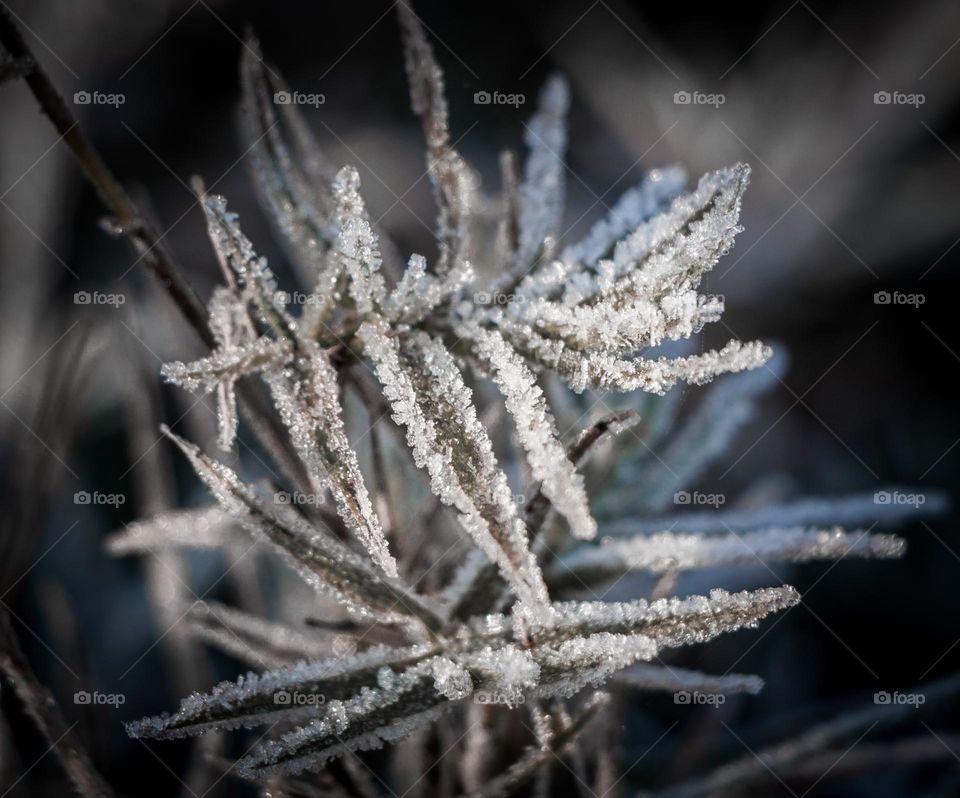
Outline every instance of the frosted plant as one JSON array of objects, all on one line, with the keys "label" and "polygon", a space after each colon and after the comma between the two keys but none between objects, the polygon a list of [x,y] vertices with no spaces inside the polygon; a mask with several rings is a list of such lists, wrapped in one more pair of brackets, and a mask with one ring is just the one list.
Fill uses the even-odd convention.
[{"label": "frosted plant", "polygon": [[[724,300],[700,291],[701,280],[733,244],[750,169],[741,163],[704,176],[689,192],[680,167],[654,170],[580,240],[560,250],[568,89],[561,77],[549,79],[524,137],[530,153],[519,176],[512,155],[502,157],[502,194],[485,196],[477,174],[451,145],[441,71],[414,13],[399,3],[412,103],[426,136],[428,170],[439,209],[436,261],[415,253],[404,263],[365,207],[358,171],[329,164],[293,105],[273,105],[271,95],[285,87],[265,72],[253,41],[242,59],[243,127],[249,139],[258,191],[309,299],[297,310],[220,196],[200,194],[211,240],[226,279],[208,305],[216,349],[203,359],[166,365],[165,378],[188,390],[216,392],[222,450],[232,449],[239,429],[235,384],[256,377],[266,386],[299,464],[285,488],[314,500],[298,504],[242,480],[232,468],[165,428],[218,502],[215,506],[147,519],[110,539],[115,554],[148,552],[158,546],[221,547],[252,537],[251,557],[280,556],[316,593],[314,629],[298,629],[213,603],[190,607],[187,621],[198,636],[258,671],[186,698],[174,712],[129,723],[134,738],[174,738],[221,729],[266,727],[264,738],[238,762],[236,772],[248,778],[292,777],[354,752],[423,736],[423,730],[462,723],[463,761],[454,783],[479,795],[507,795],[535,781],[542,790],[556,756],[593,757],[582,731],[604,714],[609,701],[595,690],[616,677],[632,689],[758,693],[763,681],[752,675],[714,675],[653,664],[662,652],[755,625],[800,600],[791,586],[680,597],[669,595],[683,571],[756,563],[902,555],[903,540],[870,531],[885,510],[902,517],[903,504],[877,505],[860,497],[804,501],[776,508],[668,514],[671,495],[694,484],[749,416],[754,401],[783,368],[765,344],[734,340],[704,353],[650,354],[665,343],[684,341],[721,316]],[[495,724],[512,723],[533,728],[529,749],[497,776],[489,766]],[[727,373],[674,433],[672,399],[652,403],[633,392],[662,395],[678,382],[701,385]],[[656,574],[652,596],[624,602],[581,599],[626,574]],[[618,392],[635,405],[596,420],[563,445],[585,408],[568,389],[597,401],[598,392]],[[511,423],[510,448],[495,431],[499,392]],[[609,477],[592,510],[588,488],[597,474]],[[350,440],[351,418],[373,428]],[[417,481],[428,485],[436,504],[410,487]],[[655,464],[646,453],[663,442],[663,457]],[[456,568],[443,561],[447,551],[458,554]],[[845,532],[835,521],[868,527]],[[432,563],[418,580],[417,562]]]}]

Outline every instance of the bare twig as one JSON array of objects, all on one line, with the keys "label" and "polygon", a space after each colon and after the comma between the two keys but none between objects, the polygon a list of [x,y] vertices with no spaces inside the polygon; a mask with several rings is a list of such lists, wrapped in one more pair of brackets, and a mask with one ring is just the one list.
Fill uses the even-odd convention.
[{"label": "bare twig", "polygon": [[96,769],[72,732],[74,726],[68,726],[51,694],[37,679],[29,665],[13,630],[9,614],[5,610],[0,612],[0,674],[22,702],[26,713],[33,721],[41,733],[51,744],[63,767],[79,794],[88,798],[109,798],[113,792]]}]

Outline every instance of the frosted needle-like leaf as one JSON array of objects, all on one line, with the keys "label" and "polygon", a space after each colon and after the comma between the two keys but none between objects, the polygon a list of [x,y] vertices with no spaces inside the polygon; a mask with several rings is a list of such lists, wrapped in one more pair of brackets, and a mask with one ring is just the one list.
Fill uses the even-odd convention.
[{"label": "frosted needle-like leaf", "polygon": [[474,326],[472,333],[476,354],[492,370],[494,380],[505,398],[507,408],[513,417],[519,441],[525,451],[534,477],[541,482],[541,491],[568,521],[575,538],[590,539],[596,535],[596,523],[590,513],[583,479],[568,458],[559,440],[555,422],[547,407],[542,392],[524,361],[498,333]]}]

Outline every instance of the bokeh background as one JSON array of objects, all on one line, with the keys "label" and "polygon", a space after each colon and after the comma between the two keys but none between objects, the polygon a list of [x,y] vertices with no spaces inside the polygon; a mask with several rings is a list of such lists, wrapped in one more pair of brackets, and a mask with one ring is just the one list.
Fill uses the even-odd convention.
[{"label": "bokeh background", "polygon": [[[790,371],[700,488],[735,496],[750,488],[768,498],[869,491],[888,484],[956,492],[960,467],[960,420],[955,409],[960,347],[955,325],[960,255],[960,7],[950,2],[878,3],[652,4],[621,0],[440,3],[417,3],[446,72],[454,139],[494,187],[500,148],[522,149],[523,121],[546,75],[560,69],[573,85],[566,241],[572,241],[649,168],[679,161],[694,175],[743,159],[754,167],[737,245],[707,279],[710,291],[726,295],[728,312],[712,336],[771,339],[790,352]],[[198,440],[209,440],[214,419],[206,406],[160,385],[160,362],[196,355],[199,345],[126,245],[101,230],[102,207],[23,84],[13,79],[0,85],[0,594],[35,671],[54,692],[99,767],[121,795],[184,795],[190,748],[172,743],[148,746],[126,739],[120,721],[174,707],[185,674],[162,640],[166,626],[147,605],[144,565],[105,554],[104,537],[163,503],[201,503],[199,487],[137,418],[164,419]],[[207,297],[219,274],[188,181],[196,173],[226,196],[260,250],[275,264],[283,260],[255,200],[236,127],[237,64],[246,30],[255,31],[267,57],[298,91],[324,94],[325,103],[305,114],[332,160],[358,166],[369,207],[404,250],[433,254],[432,209],[418,126],[409,109],[397,25],[389,3],[262,3],[227,0],[3,0],[61,92],[123,93],[122,106],[73,105],[80,124],[133,195],[146,204],[201,296]],[[666,784],[796,733],[812,723],[872,702],[876,690],[905,690],[960,668],[960,540],[952,513],[904,528],[910,550],[903,561],[818,564],[776,570],[806,596],[769,634],[742,632],[685,655],[683,665],[727,669],[758,673],[769,681],[762,697],[730,701],[723,709],[676,707],[668,699],[631,697],[622,741],[627,764],[660,740],[621,786]],[[947,751],[915,766],[882,768],[813,784],[809,795],[956,795],[960,790],[960,749],[955,706],[930,706],[894,731],[901,736],[933,736]],[[0,795],[64,795],[64,777],[12,694],[2,690]],[[197,557],[185,575],[196,594],[228,601],[242,576],[214,558]],[[81,688],[125,695],[121,707],[78,707],[72,697]],[[196,673],[227,679],[240,667],[223,656],[205,656]],[[521,107],[475,104],[477,91],[523,94]],[[78,306],[78,291],[123,295],[123,305]],[[77,491],[124,495],[120,506],[76,504]],[[722,105],[676,104],[681,91],[723,95]],[[797,795],[809,787],[771,780],[756,794]],[[922,95],[914,105],[877,104],[877,91]],[[923,304],[876,304],[880,291],[919,295]],[[227,777],[207,794],[242,794],[243,787]],[[147,465],[170,478],[163,486],[137,475]],[[699,390],[682,388],[684,405],[695,403]],[[762,569],[744,582],[771,582]]]}]

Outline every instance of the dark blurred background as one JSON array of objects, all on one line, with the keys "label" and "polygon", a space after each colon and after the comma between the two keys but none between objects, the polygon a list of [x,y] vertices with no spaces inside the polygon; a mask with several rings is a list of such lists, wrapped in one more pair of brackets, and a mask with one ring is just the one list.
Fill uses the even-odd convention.
[{"label": "dark blurred background", "polygon": [[[956,492],[960,462],[960,420],[955,411],[960,349],[954,316],[960,260],[960,102],[960,8],[954,2],[736,4],[468,0],[416,3],[446,72],[454,140],[494,188],[500,148],[522,149],[522,125],[547,74],[561,69],[573,85],[566,242],[575,238],[649,168],[679,161],[692,175],[743,159],[754,167],[737,245],[707,279],[710,291],[726,295],[728,312],[707,341],[731,336],[777,340],[792,356],[787,376],[702,487],[733,495],[762,481],[773,496],[835,495],[893,484]],[[157,642],[164,631],[149,611],[140,564],[104,553],[105,535],[155,508],[135,477],[142,458],[173,457],[166,444],[131,440],[130,394],[154,395],[161,418],[208,437],[213,416],[158,384],[161,361],[190,358],[202,350],[127,246],[98,228],[103,209],[21,81],[9,80],[0,89],[0,472],[3,482],[2,597],[34,669],[56,694],[104,773],[122,795],[178,795],[187,749],[179,744],[146,745],[126,739],[120,721],[171,708],[179,698]],[[359,167],[369,207],[404,250],[433,254],[432,207],[418,127],[409,107],[396,19],[389,4],[150,0],[3,0],[61,92],[123,93],[123,105],[72,105],[80,124],[136,199],[149,197],[152,214],[201,296],[206,297],[219,276],[188,181],[196,173],[228,197],[260,251],[276,263],[282,259],[252,191],[236,121],[238,60],[248,28],[258,36],[266,56],[298,91],[324,94],[325,103],[304,112],[333,161]],[[960,540],[953,513],[902,529],[910,548],[902,562],[847,562],[779,570],[806,598],[768,633],[740,632],[688,655],[683,664],[761,673],[769,683],[762,696],[699,712],[656,699],[633,699],[624,746],[631,763],[680,717],[664,743],[674,758],[641,760],[626,783],[662,783],[737,756],[854,706],[871,703],[874,691],[906,689],[960,668]],[[3,795],[62,795],[66,784],[46,745],[5,690],[0,767]],[[817,783],[810,795],[960,795],[960,749],[935,764]],[[228,600],[231,582],[216,561],[191,561],[191,588]],[[959,731],[947,708],[926,707],[923,723],[948,749]],[[72,694],[93,688],[127,697],[118,708],[77,706]],[[169,494],[181,505],[203,501],[197,484],[184,472]],[[522,107],[476,105],[477,91],[524,94]],[[121,506],[75,504],[77,491],[124,494]],[[123,305],[77,305],[79,291],[123,295]],[[723,94],[722,105],[676,104],[675,93]],[[922,297],[912,304],[877,304],[877,291]],[[877,103],[876,92],[918,95],[911,104]],[[227,679],[237,664],[214,657],[210,672]],[[215,789],[231,795],[241,788],[228,778]],[[771,780],[769,795],[790,794]],[[919,720],[903,731],[927,734]]]}]

